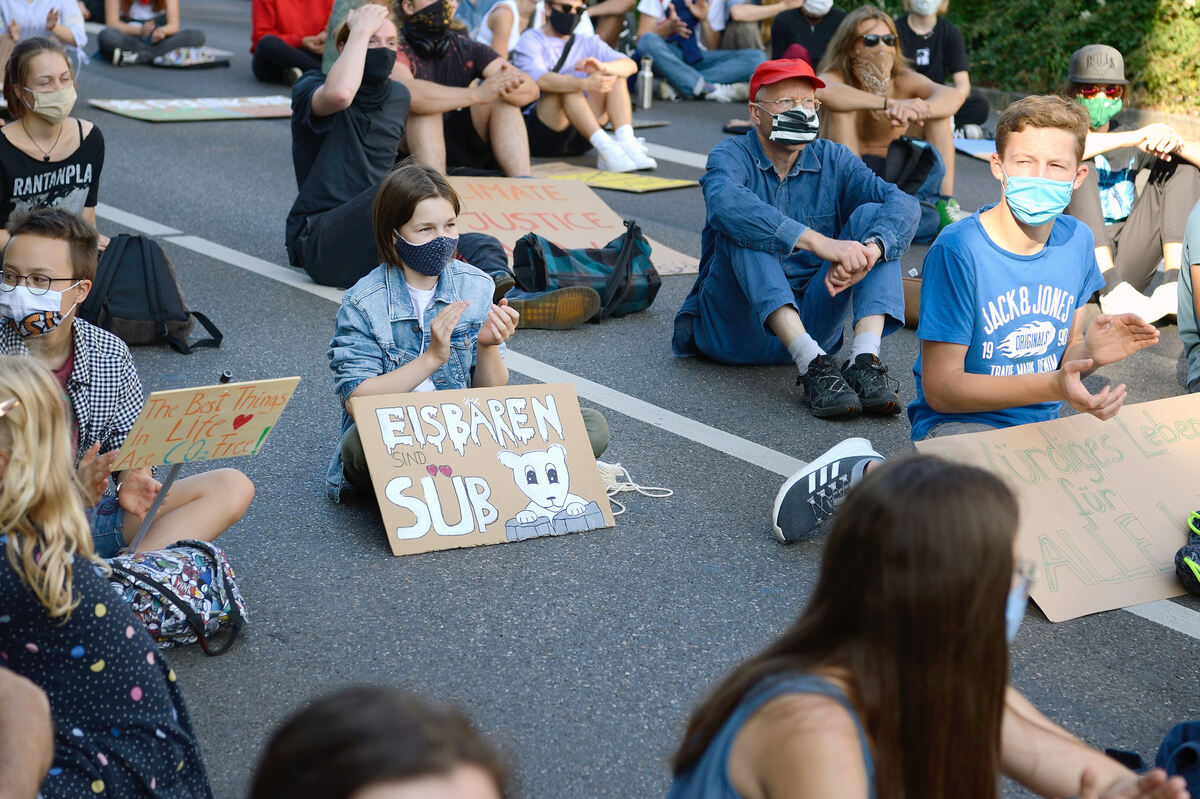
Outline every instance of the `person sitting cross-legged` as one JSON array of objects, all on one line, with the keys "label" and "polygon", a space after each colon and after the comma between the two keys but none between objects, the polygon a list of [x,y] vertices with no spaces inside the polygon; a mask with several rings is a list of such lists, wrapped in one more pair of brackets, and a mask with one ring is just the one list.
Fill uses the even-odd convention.
[{"label": "person sitting cross-legged", "polygon": [[396,65],[391,77],[407,86],[412,96],[407,135],[408,152],[420,161],[445,174],[448,168],[501,169],[509,178],[530,175],[529,145],[520,109],[539,98],[538,85],[489,47],[451,29],[455,0],[402,0],[396,5],[404,13]]},{"label": "person sitting cross-legged", "polygon": [[[848,418],[862,411],[898,415],[901,404],[879,356],[880,338],[902,326],[903,304],[899,258],[911,242],[918,214],[916,201],[875,175],[846,147],[816,137],[818,128],[814,90],[823,86],[808,63],[799,59],[768,61],[756,70],[751,80],[749,112],[754,129],[743,136],[724,140],[711,151],[702,183],[706,204],[700,272],[676,319],[673,346],[676,356],[704,355],[729,364],[797,364],[806,403],[819,418]],[[849,359],[841,371],[829,354],[841,348],[846,317],[853,314],[854,339]]]},{"label": "person sitting cross-legged", "polygon": [[653,59],[652,70],[661,80],[659,90],[664,99],[675,99],[679,96],[721,102],[734,102],[746,99],[746,84],[755,68],[766,58],[760,49],[718,50],[720,34],[716,26],[724,28],[724,9],[718,4],[701,0],[641,0],[637,7],[639,15],[638,39],[635,56],[640,59],[648,56]]},{"label": "person sitting cross-legged", "polygon": [[[556,0],[547,5],[547,22],[539,28],[531,28],[519,38],[513,58],[515,66],[526,73],[536,82],[541,94],[535,106],[524,114],[532,155],[551,157],[582,154],[594,146],[597,151],[597,168],[608,171],[631,172],[640,169],[654,169],[657,165],[634,135],[632,124],[632,106],[626,78],[638,71],[636,63],[608,46],[598,35],[575,32],[583,11],[583,0]],[[601,128],[601,124],[611,119],[615,138]]]}]

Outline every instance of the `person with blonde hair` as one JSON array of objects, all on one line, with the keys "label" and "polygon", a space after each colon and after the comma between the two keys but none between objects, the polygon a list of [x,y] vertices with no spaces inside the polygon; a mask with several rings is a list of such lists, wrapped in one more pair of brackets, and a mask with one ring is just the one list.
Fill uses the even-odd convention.
[{"label": "person with blonde hair", "polygon": [[914,240],[928,243],[943,226],[963,217],[954,198],[954,156],[952,119],[964,100],[955,88],[938,84],[913,69],[901,51],[896,24],[888,14],[873,5],[863,5],[848,14],[837,29],[817,69],[827,87],[817,95],[828,111],[821,126],[825,137],[847,146],[880,177],[886,177],[887,154],[894,140],[907,135],[920,147],[933,150],[935,163],[921,186],[912,193],[922,204],[922,218]]},{"label": "person with blonde hair", "polygon": [[54,759],[39,793],[46,799],[71,799],[94,795],[121,796],[211,797],[204,766],[176,677],[141,624],[115,594],[106,578],[108,567],[95,553],[84,509],[84,491],[75,474],[71,434],[61,389],[49,371],[30,357],[0,356],[0,609],[0,649],[3,667],[33,682],[47,695],[55,728]]}]

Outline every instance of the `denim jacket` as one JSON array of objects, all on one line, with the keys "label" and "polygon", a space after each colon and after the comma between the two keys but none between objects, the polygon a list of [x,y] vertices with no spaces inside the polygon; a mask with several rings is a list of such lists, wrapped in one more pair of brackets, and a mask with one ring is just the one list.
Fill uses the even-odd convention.
[{"label": "denim jacket", "polygon": [[[430,345],[429,329],[432,321],[448,304],[465,299],[469,302],[451,336],[450,357],[430,376],[437,390],[468,388],[472,383],[478,334],[489,313],[495,284],[491,278],[478,269],[461,261],[453,260],[440,275],[425,315],[423,333],[401,269],[382,264],[358,281],[344,296],[336,317],[336,329],[327,354],[334,374],[335,390],[343,407],[341,435],[354,423],[345,409],[346,400],[364,380],[390,372],[413,360]],[[346,486],[342,470],[339,436],[327,476],[327,489],[331,499],[337,502]]]},{"label": "denim jacket", "polygon": [[[866,203],[879,203],[884,207],[872,228],[856,238],[864,242],[877,237],[883,246],[883,262],[896,259],[909,248],[919,220],[918,201],[878,177],[847,147],[821,138],[806,145],[783,181],[762,148],[754,129],[744,135],[723,140],[711,150],[701,181],[706,209],[699,276],[679,313],[693,317],[699,315],[699,293],[709,267],[718,249],[718,237],[724,237],[729,245],[773,253],[783,257],[792,254],[797,240],[809,227],[830,238],[842,238],[853,212]],[[797,257],[810,259],[814,268],[821,260],[812,253],[798,252]]]}]

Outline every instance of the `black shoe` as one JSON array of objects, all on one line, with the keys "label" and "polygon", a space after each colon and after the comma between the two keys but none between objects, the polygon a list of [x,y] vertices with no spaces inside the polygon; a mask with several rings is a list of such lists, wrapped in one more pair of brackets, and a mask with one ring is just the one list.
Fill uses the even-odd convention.
[{"label": "black shoe", "polygon": [[493,296],[493,304],[498,304],[500,299],[504,297],[507,293],[515,287],[515,280],[511,275],[498,272],[492,275],[495,285]]},{"label": "black shoe", "polygon": [[861,478],[868,463],[884,460],[865,438],[849,438],[834,447],[792,475],[778,492],[773,508],[772,521],[776,536],[783,543],[792,543],[806,538],[824,521],[832,516],[850,486]]},{"label": "black shoe", "polygon": [[857,415],[862,409],[858,396],[852,388],[848,385],[839,372],[835,361],[829,355],[819,355],[809,363],[807,371],[797,378],[797,384],[804,387],[803,403],[810,408],[815,417],[825,419],[848,419]]},{"label": "black shoe", "polygon": [[901,413],[901,405],[897,392],[899,385],[897,381],[886,376],[888,368],[876,355],[864,353],[856,357],[852,363],[848,361],[843,367],[842,374],[846,382],[856,393],[862,404],[864,413],[895,415]]}]

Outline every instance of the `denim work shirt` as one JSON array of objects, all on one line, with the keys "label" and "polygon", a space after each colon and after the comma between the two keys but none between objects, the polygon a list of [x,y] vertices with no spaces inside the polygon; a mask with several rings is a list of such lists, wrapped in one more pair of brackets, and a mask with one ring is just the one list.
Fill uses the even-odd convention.
[{"label": "denim work shirt", "polygon": [[[857,232],[856,239],[863,242],[877,237],[883,245],[882,261],[898,259],[909,247],[919,220],[919,205],[915,199],[875,175],[853,152],[843,145],[820,138],[804,146],[787,176],[780,181],[774,165],[763,151],[755,129],[742,136],[725,139],[711,150],[701,182],[706,206],[706,223],[703,231],[701,261],[697,278],[677,317],[675,341],[694,341],[689,330],[699,312],[699,296],[706,274],[720,250],[733,246],[773,253],[815,271],[823,264],[820,258],[811,252],[794,249],[798,238],[810,228],[830,238],[841,238],[853,212],[866,203],[880,203],[883,207],[869,230]],[[681,357],[699,354],[698,350],[681,351],[677,345],[674,352]]]},{"label": "denim work shirt", "polygon": [[[347,399],[364,380],[391,372],[417,358],[430,344],[429,328],[433,319],[448,305],[462,299],[469,302],[452,333],[449,359],[430,376],[435,388],[441,390],[469,388],[472,384],[478,334],[490,311],[495,283],[490,277],[475,267],[453,259],[440,275],[422,325],[418,321],[402,270],[382,264],[358,281],[345,295],[336,317],[336,328],[328,353],[337,393],[343,408],[341,430],[342,437],[354,422],[345,410]],[[327,491],[336,503],[347,484],[342,472],[339,437],[327,476]]]}]

